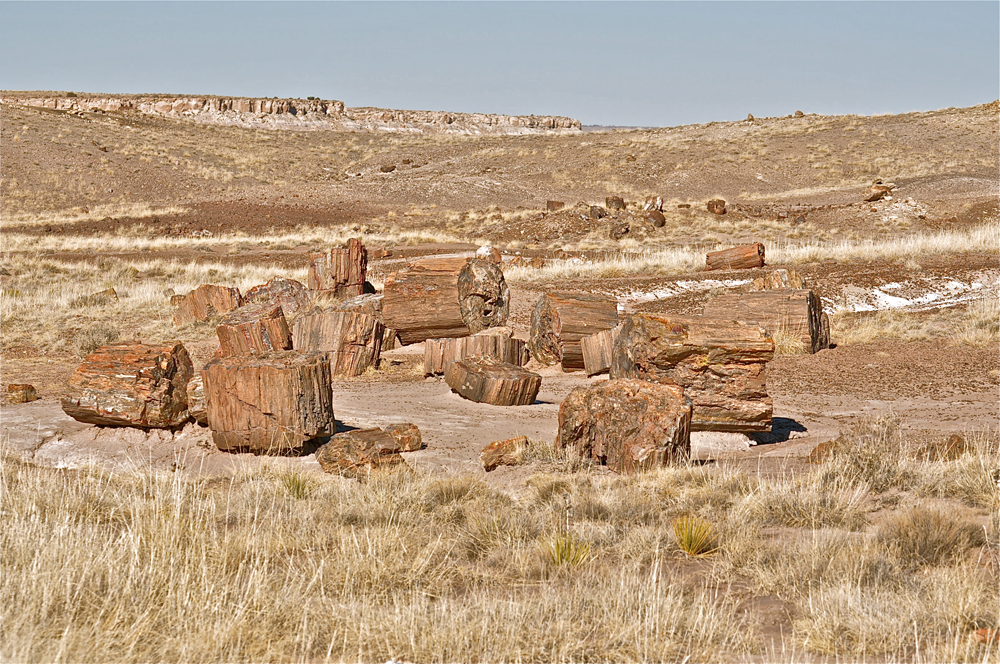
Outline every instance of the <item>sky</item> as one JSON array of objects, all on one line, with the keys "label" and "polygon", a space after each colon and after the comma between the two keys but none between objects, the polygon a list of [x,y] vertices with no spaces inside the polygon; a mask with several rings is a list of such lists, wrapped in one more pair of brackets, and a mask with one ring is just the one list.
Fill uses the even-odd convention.
[{"label": "sky", "polygon": [[315,97],[340,100],[349,105],[403,109],[570,116],[588,125],[663,126],[786,115],[794,112],[873,115],[976,105],[1000,98],[1000,2],[321,2],[0,2],[0,89],[266,97]]}]

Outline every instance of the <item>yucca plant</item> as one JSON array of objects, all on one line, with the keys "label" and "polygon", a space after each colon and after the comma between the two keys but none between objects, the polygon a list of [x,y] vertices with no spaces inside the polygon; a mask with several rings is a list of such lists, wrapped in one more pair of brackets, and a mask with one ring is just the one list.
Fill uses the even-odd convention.
[{"label": "yucca plant", "polygon": [[591,559],[592,551],[589,544],[579,540],[570,534],[561,534],[542,543],[541,548],[551,564],[558,566],[576,566],[586,563]]},{"label": "yucca plant", "polygon": [[709,521],[696,516],[683,516],[673,521],[673,529],[676,542],[680,549],[690,556],[695,557],[709,556],[717,553],[719,548],[718,537],[714,527]]},{"label": "yucca plant", "polygon": [[279,478],[280,482],[292,497],[298,499],[303,499],[309,497],[313,492],[315,488],[314,480],[307,475],[296,471],[291,470],[280,473]]}]

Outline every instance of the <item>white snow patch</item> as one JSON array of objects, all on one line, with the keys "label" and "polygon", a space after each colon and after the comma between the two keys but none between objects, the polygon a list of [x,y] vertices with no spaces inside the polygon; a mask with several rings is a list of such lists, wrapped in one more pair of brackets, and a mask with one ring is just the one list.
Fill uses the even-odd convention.
[{"label": "white snow patch", "polygon": [[[1000,295],[1000,270],[988,270],[974,275],[967,281],[949,277],[937,277],[919,278],[903,282],[891,282],[869,289],[849,285],[843,287],[841,298],[823,298],[824,311],[831,313],[838,311],[858,312],[897,309],[921,310],[950,307],[970,301]],[[884,291],[893,291],[891,295]]]}]

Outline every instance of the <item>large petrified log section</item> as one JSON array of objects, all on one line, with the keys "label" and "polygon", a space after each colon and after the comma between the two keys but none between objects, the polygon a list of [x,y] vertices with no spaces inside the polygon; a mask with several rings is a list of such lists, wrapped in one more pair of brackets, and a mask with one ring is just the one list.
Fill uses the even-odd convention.
[{"label": "large petrified log section", "polygon": [[159,345],[126,343],[102,347],[86,357],[69,381],[67,392],[62,400],[62,408],[68,415],[81,422],[106,426],[128,426],[144,428],[172,428],[182,425],[188,418],[187,386],[193,375],[193,366],[187,351],[180,342],[168,342]]},{"label": "large petrified log section", "polygon": [[611,329],[602,331],[595,334],[582,337],[580,342],[584,363],[584,369],[588,376],[593,376],[610,370],[614,342],[622,327],[618,325]]},{"label": "large petrified log section", "polygon": [[414,269],[390,275],[385,281],[383,304],[383,320],[387,326],[397,330],[402,344],[418,343],[427,339],[464,337],[488,328],[505,325],[509,314],[509,289],[499,267],[487,261],[472,258],[457,272]]},{"label": "large petrified log section", "polygon": [[173,318],[175,326],[180,326],[194,322],[206,321],[211,317],[227,313],[244,304],[239,289],[215,285],[206,285],[200,286],[181,299]]},{"label": "large petrified log section", "polygon": [[216,445],[220,450],[247,451],[268,454],[280,454],[299,451],[306,441],[334,434],[335,428],[330,368],[327,353],[304,353],[286,351],[279,353],[222,358],[211,361],[203,371],[208,423]]},{"label": "large petrified log section", "polygon": [[300,317],[293,326],[293,348],[302,351],[320,351],[329,352],[331,373],[336,376],[358,376],[370,366],[377,366],[380,358],[385,328],[377,318],[365,314],[339,311],[331,311]]},{"label": "large petrified log section", "polygon": [[[376,318],[383,323],[382,312],[383,294],[366,293],[366,294],[350,298],[339,303],[333,309],[337,311],[345,311],[357,313],[363,313]],[[398,334],[394,328],[385,327],[383,335],[382,350],[391,350],[395,346]]]},{"label": "large petrified log section", "polygon": [[425,341],[424,372],[426,376],[443,374],[448,364],[466,358],[475,356],[486,357],[523,367],[529,359],[526,343],[513,337],[510,328],[497,326],[467,337],[444,339],[429,339]]},{"label": "large petrified log section", "polygon": [[692,430],[749,432],[770,431],[772,422],[772,401],[766,391],[766,364],[774,356],[774,343],[770,335],[758,325],[699,317],[669,317],[635,313],[627,318],[614,344],[610,379],[635,378],[661,383],[681,385],[693,403]]},{"label": "large petrified log section", "polygon": [[500,406],[527,405],[534,403],[541,385],[541,376],[511,364],[484,357],[472,357],[449,364],[445,370],[445,382],[459,395],[472,401]]},{"label": "large petrified log section", "polygon": [[290,350],[292,346],[292,339],[281,304],[265,302],[260,304],[245,305],[231,312],[223,318],[216,330],[220,345],[221,356],[237,356]]},{"label": "large petrified log section", "polygon": [[557,448],[573,448],[580,457],[592,459],[618,472],[627,473],[653,468],[689,458],[692,403],[680,386],[633,380],[612,380],[589,387],[575,387],[563,401],[559,409]]},{"label": "large petrified log section", "polygon": [[553,292],[541,296],[532,311],[530,338],[528,344],[532,356],[543,365],[553,365],[561,362],[564,371],[585,368],[583,353],[580,342],[582,337],[615,327],[618,322],[616,299],[603,295],[579,292]]},{"label": "large petrified log section", "polygon": [[259,285],[252,288],[243,297],[245,304],[256,304],[275,303],[280,304],[283,312],[287,320],[291,320],[301,313],[307,311],[311,302],[311,296],[305,285],[295,280],[278,277],[274,277],[265,284]]},{"label": "large petrified log section", "polygon": [[829,346],[829,337],[823,326],[823,314],[820,300],[812,290],[798,289],[794,290],[767,290],[754,292],[726,294],[709,299],[704,308],[704,316],[708,318],[737,320],[759,325],[774,334],[781,332],[800,340],[808,351],[814,353]]},{"label": "large petrified log section", "polygon": [[763,243],[752,243],[754,244],[743,245],[720,251],[706,253],[706,270],[712,270],[720,269],[729,270],[758,268],[764,265],[765,249]]},{"label": "large petrified log section", "polygon": [[359,238],[351,238],[343,248],[333,248],[329,252],[310,254],[310,262],[308,274],[308,286],[310,290],[323,292],[337,296],[355,296],[363,294],[367,275],[367,251]]},{"label": "large petrified log section", "polygon": [[374,429],[358,430],[336,434],[316,451],[316,460],[325,472],[360,480],[365,479],[373,472],[397,467],[406,464],[399,452],[403,451],[400,441],[389,432],[374,427]]}]

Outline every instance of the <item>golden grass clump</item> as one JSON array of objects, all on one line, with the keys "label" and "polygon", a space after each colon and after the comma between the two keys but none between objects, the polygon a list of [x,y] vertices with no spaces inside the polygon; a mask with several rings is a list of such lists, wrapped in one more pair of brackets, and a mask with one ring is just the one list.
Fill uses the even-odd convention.
[{"label": "golden grass clump", "polygon": [[718,536],[711,522],[696,516],[684,516],[674,520],[673,525],[673,532],[675,541],[680,550],[689,556],[694,557],[710,556],[719,551]]}]

